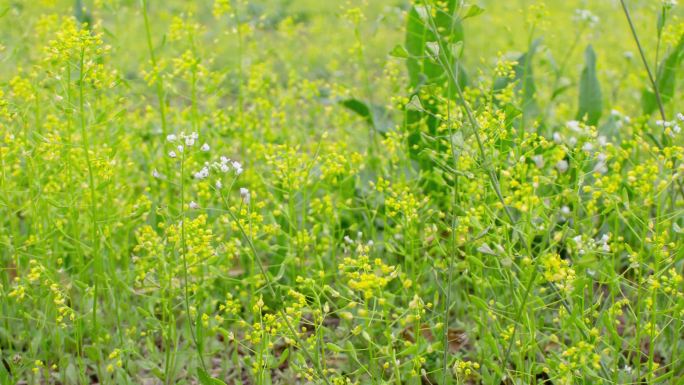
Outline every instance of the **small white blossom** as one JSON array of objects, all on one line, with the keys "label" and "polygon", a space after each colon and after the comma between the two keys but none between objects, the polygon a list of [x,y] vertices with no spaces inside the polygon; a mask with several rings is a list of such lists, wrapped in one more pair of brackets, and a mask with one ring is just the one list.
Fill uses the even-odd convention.
[{"label": "small white blossom", "polygon": [[571,130],[575,132],[579,132],[581,131],[581,127],[580,122],[575,120],[571,120],[566,123],[566,127]]},{"label": "small white blossom", "polygon": [[243,170],[242,165],[241,163],[237,161],[233,161],[232,164],[233,168],[235,169],[236,175],[238,175],[242,174]]},{"label": "small white blossom", "polygon": [[174,134],[168,134],[166,138],[168,142],[173,142],[177,140],[177,136]]},{"label": "small white blossom", "polygon": [[577,23],[578,22],[586,23],[592,26],[596,24],[600,21],[599,17],[593,14],[591,11],[582,9],[578,9],[575,11],[575,15],[574,19]]},{"label": "small white blossom", "polygon": [[219,180],[218,179],[215,183],[216,190],[217,189],[221,189],[222,187],[223,186],[221,181]]},{"label": "small white blossom", "polygon": [[184,149],[183,145],[179,145],[178,144],[177,149],[179,153],[183,153]]},{"label": "small white blossom", "polygon": [[157,179],[161,178],[161,175],[155,168],[152,173],[152,176]]},{"label": "small white blossom", "polygon": [[176,152],[175,151],[171,151],[168,153],[169,157],[174,158],[178,157],[177,156]]},{"label": "small white blossom", "polygon": [[246,188],[240,188],[240,195],[242,199],[245,204],[249,204],[250,202],[251,195],[249,190]]},{"label": "small white blossom", "polygon": [[200,147],[201,151],[206,152],[208,152],[210,150],[210,146],[206,143],[205,143]]},{"label": "small white blossom", "polygon": [[199,206],[196,202],[192,201],[189,204],[189,208],[195,210],[193,209],[198,209],[199,207]]},{"label": "small white blossom", "polygon": [[186,146],[193,146],[195,142],[198,138],[198,134],[195,132],[192,133],[188,135],[184,135],[182,132],[181,136],[184,138]]},{"label": "small white blossom", "polygon": [[673,8],[674,7],[678,5],[678,1],[676,0],[662,0],[662,6],[667,9]]},{"label": "small white blossom", "polygon": [[556,167],[560,173],[562,173],[566,172],[569,166],[568,162],[565,160],[561,160],[556,163]]},{"label": "small white blossom", "polygon": [[682,113],[678,113],[677,115],[677,119],[681,121],[682,122],[684,122],[684,114]]},{"label": "small white blossom", "polygon": [[200,180],[207,178],[209,175],[209,168],[206,166],[199,171],[194,174],[194,178]]},{"label": "small white blossom", "polygon": [[545,163],[543,155],[536,155],[532,158],[537,168],[541,169],[544,167]]}]

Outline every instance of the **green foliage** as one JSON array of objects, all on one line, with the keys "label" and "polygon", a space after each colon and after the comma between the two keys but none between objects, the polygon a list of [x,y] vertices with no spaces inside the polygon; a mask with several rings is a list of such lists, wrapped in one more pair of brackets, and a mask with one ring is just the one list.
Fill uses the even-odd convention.
[{"label": "green foliage", "polygon": [[[362,385],[597,384],[676,384],[684,375],[684,155],[682,82],[678,80],[684,48],[681,9],[670,2],[628,2],[640,43],[636,45],[619,1],[376,0],[372,1],[259,0],[165,1],[111,0],[37,0],[0,4],[0,384]],[[642,91],[649,78],[641,60],[641,51],[653,64],[664,109],[657,116],[655,95]]]},{"label": "green foliage", "polygon": [[[674,47],[658,67],[656,81],[662,102],[666,104],[674,98],[675,94],[677,79],[677,74],[681,69],[684,58],[684,39],[681,39],[678,44]],[[642,102],[644,113],[649,115],[658,109],[658,102],[654,91],[645,88],[642,92]]]},{"label": "green foliage", "polygon": [[600,85],[597,74],[596,65],[596,55],[591,44],[585,49],[585,66],[581,74],[579,86],[579,109],[577,115],[578,120],[586,119],[587,123],[591,125],[596,125],[601,117],[603,109],[603,98]]}]

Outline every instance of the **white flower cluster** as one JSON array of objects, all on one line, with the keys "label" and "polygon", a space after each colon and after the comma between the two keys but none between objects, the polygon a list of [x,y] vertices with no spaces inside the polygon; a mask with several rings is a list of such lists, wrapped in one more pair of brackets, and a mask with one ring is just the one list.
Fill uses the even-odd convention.
[{"label": "white flower cluster", "polygon": [[662,6],[667,9],[670,9],[678,5],[678,1],[676,0],[662,0]]},{"label": "white flower cluster", "polygon": [[[237,177],[242,174],[244,170],[242,165],[239,161],[234,161],[224,156],[221,156],[218,162],[205,162],[204,166],[200,170],[193,174],[193,178],[200,180],[206,179],[210,174],[211,170],[215,170],[221,173],[229,173],[232,169]],[[217,189],[221,187],[220,180],[217,185]]]},{"label": "white flower cluster", "polygon": [[[167,135],[166,140],[169,142],[174,143],[178,141],[180,136],[180,143],[176,147],[176,149],[169,152],[168,155],[172,158],[176,158],[179,154],[184,152],[185,146],[189,147],[193,147],[198,138],[198,135],[195,131],[189,134],[185,134],[185,132],[180,132],[179,136],[172,134]],[[205,143],[200,149],[204,151],[209,151],[209,146]]]},{"label": "white flower cluster", "polygon": [[601,251],[607,253],[611,252],[610,243],[610,234],[603,234],[599,240],[595,240],[591,238],[585,241],[581,235],[573,236],[573,240],[577,248],[580,255],[584,255],[589,250],[597,250],[600,248]]},{"label": "white flower cluster", "polygon": [[599,17],[594,14],[590,11],[585,9],[576,9],[575,12],[574,21],[581,23],[586,23],[591,26],[596,25],[600,21]]},{"label": "white flower cluster", "polygon": [[[233,160],[225,156],[220,156],[219,160],[210,163],[206,161],[200,170],[192,174],[194,179],[201,180],[208,178],[213,171],[224,174],[233,171],[236,177],[242,174],[244,170],[242,165],[239,161]],[[176,158],[179,153],[183,153],[186,147],[191,147],[195,145],[200,136],[195,132],[188,134],[182,131],[179,135],[173,134],[167,135],[166,140],[173,144],[177,144],[175,150],[170,151],[168,155],[172,158]],[[240,195],[243,201],[248,204],[250,201],[250,193],[248,189],[244,188],[240,188]],[[208,152],[212,149],[206,142],[200,146],[200,151],[204,152]],[[220,189],[224,186],[220,179],[217,179],[215,183],[216,189]],[[196,209],[200,206],[193,201],[188,204],[191,209]],[[152,175],[156,178],[161,178],[161,176],[155,169]]]},{"label": "white flower cluster", "polygon": [[[588,153],[594,152],[597,160],[597,162],[593,170],[595,172],[603,173],[607,172],[607,155],[601,150],[609,144],[608,138],[603,135],[593,138],[591,132],[587,126],[580,122],[575,120],[566,122],[566,128],[574,134],[566,139],[561,133],[557,131],[553,133],[553,141],[559,144],[566,144],[570,147],[575,147],[578,143],[580,137],[585,139],[581,149]],[[617,119],[616,123],[619,123],[618,127],[621,127],[623,123],[630,123],[630,118],[626,116],[622,116],[618,111],[613,111],[612,114]],[[561,173],[566,172],[570,166],[566,160],[560,160],[555,165],[556,169]],[[535,162],[539,168],[543,167],[543,159],[535,159]]]},{"label": "white flower cluster", "polygon": [[672,137],[680,133],[682,129],[680,124],[684,124],[684,114],[678,112],[676,120],[668,121],[660,120],[656,121],[656,125],[664,129],[666,134]]}]

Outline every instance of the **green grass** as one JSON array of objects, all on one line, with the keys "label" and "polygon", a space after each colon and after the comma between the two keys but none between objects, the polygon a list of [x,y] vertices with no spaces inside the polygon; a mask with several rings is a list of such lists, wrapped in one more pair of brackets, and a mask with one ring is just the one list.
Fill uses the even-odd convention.
[{"label": "green grass", "polygon": [[407,384],[684,384],[684,177],[683,100],[684,25],[681,6],[659,1],[476,1],[390,0],[356,1],[265,0],[169,1],[132,0],[0,1],[0,384],[201,384]]}]

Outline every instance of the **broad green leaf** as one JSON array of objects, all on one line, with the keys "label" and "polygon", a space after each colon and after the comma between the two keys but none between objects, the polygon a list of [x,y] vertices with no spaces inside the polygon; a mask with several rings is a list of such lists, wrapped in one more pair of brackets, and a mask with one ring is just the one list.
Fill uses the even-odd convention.
[{"label": "broad green leaf", "polygon": [[367,103],[360,100],[352,98],[353,99],[347,99],[340,102],[344,107],[354,112],[365,119],[369,125],[375,128],[375,130],[383,134],[387,132],[392,128],[393,124],[388,112],[384,107]]},{"label": "broad green leaf", "polygon": [[[658,68],[656,82],[663,104],[667,103],[674,98],[676,86],[676,75],[684,57],[684,38],[682,38],[677,45],[660,64]],[[651,114],[658,109],[656,94],[651,90],[645,88],[642,92],[642,106],[645,114]]]},{"label": "broad green leaf", "polygon": [[[463,40],[463,32],[462,23],[456,18],[457,0],[449,0],[444,8],[436,12],[435,16],[431,18],[423,6],[414,6],[410,9],[407,20],[405,44],[405,48],[410,56],[407,61],[407,65],[411,87],[417,87],[422,84],[439,83],[444,83],[446,79],[444,70],[441,65],[426,56],[428,42],[436,42],[441,41],[442,48],[446,47]],[[443,52],[449,62],[454,61],[449,52]],[[434,27],[439,31],[438,35],[434,33]]]},{"label": "broad green leaf", "polygon": [[221,380],[210,376],[207,372],[200,368],[197,369],[198,379],[201,385],[227,385]]},{"label": "broad green leaf", "polygon": [[277,365],[278,367],[282,365],[288,358],[289,357],[290,349],[288,348],[286,348],[281,354],[278,360]]},{"label": "broad green leaf", "polygon": [[407,50],[401,45],[396,45],[390,52],[390,56],[391,56],[399,58],[407,58],[410,56]]},{"label": "broad green leaf", "polygon": [[465,20],[465,19],[477,16],[485,12],[485,9],[475,4],[473,4],[468,6],[466,11],[462,19]]},{"label": "broad green leaf", "polygon": [[342,350],[342,348],[337,345],[333,343],[326,343],[326,348],[331,351],[337,353],[341,352]]},{"label": "broad green leaf", "polygon": [[586,118],[586,122],[591,125],[596,125],[601,117],[603,105],[602,100],[602,94],[596,71],[596,55],[591,44],[585,49],[585,66],[582,72],[580,80],[579,101],[579,109],[577,115],[577,120],[582,120]]},{"label": "broad green leaf", "polygon": [[515,68],[516,78],[520,81],[516,88],[520,92],[522,93],[522,108],[526,115],[535,115],[538,110],[535,99],[536,91],[532,66],[532,61],[541,41],[540,39],[536,39],[531,45],[527,53],[524,54],[518,59],[518,63]]}]

